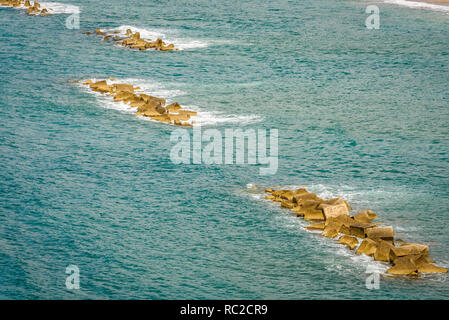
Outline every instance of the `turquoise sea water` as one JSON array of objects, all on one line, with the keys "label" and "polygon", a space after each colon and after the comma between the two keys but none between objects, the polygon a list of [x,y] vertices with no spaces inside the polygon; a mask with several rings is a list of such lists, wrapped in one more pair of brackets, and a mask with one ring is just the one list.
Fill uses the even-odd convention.
[{"label": "turquoise sea water", "polygon": [[[410,8],[374,1],[316,0],[294,1],[112,1],[105,2],[57,0],[61,3],[80,6],[80,31],[65,28],[66,14],[31,18],[22,11],[0,7],[0,298],[19,299],[187,299],[243,298],[252,299],[449,299],[448,275],[430,275],[417,280],[381,278],[379,291],[365,289],[366,267],[375,263],[369,258],[357,256],[335,242],[300,228],[306,223],[247,189],[247,183],[262,186],[304,186],[324,197],[343,196],[356,209],[371,208],[405,240],[430,244],[431,255],[439,265],[449,267],[449,175],[449,17],[448,12]],[[155,94],[199,109],[204,128],[275,128],[279,130],[279,169],[275,176],[260,176],[258,165],[175,165],[169,159],[171,126],[142,120],[74,84],[73,80],[110,77],[139,84]],[[160,34],[184,49],[173,53],[131,51],[83,34],[86,30],[119,28],[128,25],[150,34]],[[68,291],[65,285],[65,268],[72,263],[80,267],[80,290]],[[366,5],[379,5],[381,22],[379,31],[365,29]]]}]

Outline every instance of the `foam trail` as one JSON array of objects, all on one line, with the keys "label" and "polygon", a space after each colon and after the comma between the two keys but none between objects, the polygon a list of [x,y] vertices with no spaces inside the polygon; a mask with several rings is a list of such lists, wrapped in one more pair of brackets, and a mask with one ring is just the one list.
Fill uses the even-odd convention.
[{"label": "foam trail", "polygon": [[222,112],[210,111],[203,111],[197,106],[191,105],[182,106],[187,109],[198,112],[198,115],[194,118],[195,124],[193,125],[205,126],[209,125],[213,125],[225,123],[236,123],[242,125],[244,125],[262,121],[262,117],[255,115],[226,115]]},{"label": "foam trail", "polygon": [[411,8],[424,9],[428,9],[436,11],[447,12],[449,13],[449,6],[433,4],[424,2],[420,2],[403,0],[384,0],[385,3],[393,4],[401,6],[405,6]]}]

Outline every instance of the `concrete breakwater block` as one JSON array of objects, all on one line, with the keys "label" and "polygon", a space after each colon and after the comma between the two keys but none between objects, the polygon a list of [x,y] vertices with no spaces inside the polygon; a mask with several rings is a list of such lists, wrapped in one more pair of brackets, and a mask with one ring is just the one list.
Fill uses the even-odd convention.
[{"label": "concrete breakwater block", "polygon": [[368,238],[376,239],[380,239],[388,241],[393,241],[394,237],[394,232],[392,227],[391,226],[388,226],[384,227],[375,227],[369,228],[366,230],[366,234]]},{"label": "concrete breakwater block", "polygon": [[82,85],[89,87],[92,91],[107,95],[113,96],[113,101],[117,103],[123,103],[137,109],[135,115],[146,117],[156,121],[173,125],[185,127],[191,127],[194,122],[191,120],[198,114],[194,111],[188,110],[183,110],[181,105],[176,102],[166,106],[166,99],[159,97],[151,96],[142,92],[139,92],[140,88],[131,84],[121,83],[108,83],[108,80],[94,81],[89,79],[83,82]]},{"label": "concrete breakwater block", "polygon": [[357,238],[353,236],[345,235],[344,235],[340,237],[338,242],[347,246],[348,246],[349,249],[352,250],[356,248],[359,242]]},{"label": "concrete breakwater block", "polygon": [[87,35],[96,34],[94,35],[101,36],[104,41],[112,41],[119,45],[133,49],[143,51],[150,49],[158,51],[175,51],[180,50],[173,44],[166,44],[160,37],[154,40],[147,38],[148,39],[141,38],[140,32],[133,33],[131,29],[127,29],[124,34],[119,30],[115,31],[105,32],[100,29],[96,29],[94,32],[88,31],[84,33]]},{"label": "concrete breakwater block", "polygon": [[24,1],[14,0],[0,0],[0,6],[11,7],[18,8],[27,9],[27,13],[28,15],[39,16],[47,16],[51,14],[46,8],[41,9],[41,6],[39,2],[35,1],[34,1],[32,6],[29,0]]},{"label": "concrete breakwater block", "polygon": [[365,210],[358,214],[355,214],[353,217],[354,220],[358,222],[369,223],[373,220],[379,217],[372,211],[370,210]]},{"label": "concrete breakwater block", "polygon": [[351,207],[343,198],[334,198],[326,200],[320,198],[315,193],[309,192],[304,188],[293,190],[284,189],[276,190],[278,187],[264,189],[266,194],[265,199],[280,203],[282,208],[289,209],[297,216],[314,223],[304,228],[310,231],[321,231],[323,236],[331,239],[338,238],[338,243],[344,245],[351,250],[356,249],[355,253],[369,256],[378,261],[388,263],[392,266],[386,273],[394,275],[418,276],[422,273],[446,273],[448,269],[432,265],[433,261],[429,256],[429,246],[416,243],[408,243],[395,238],[393,226],[380,226],[372,221],[379,217],[372,210],[365,210],[350,216]]},{"label": "concrete breakwater block", "polygon": [[368,256],[374,256],[374,255],[376,252],[377,248],[377,244],[374,240],[367,238],[368,239],[364,239],[358,248],[356,252],[358,254],[364,254]]}]

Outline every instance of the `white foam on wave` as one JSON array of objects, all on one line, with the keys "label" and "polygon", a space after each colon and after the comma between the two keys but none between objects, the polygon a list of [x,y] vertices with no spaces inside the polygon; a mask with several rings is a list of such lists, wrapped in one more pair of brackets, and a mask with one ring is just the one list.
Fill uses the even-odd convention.
[{"label": "white foam on wave", "polygon": [[167,89],[165,86],[158,82],[146,79],[132,78],[126,78],[122,79],[116,79],[112,81],[108,80],[108,83],[112,84],[117,83],[123,83],[132,84],[136,87],[142,88],[137,92],[141,92],[155,96],[162,97],[169,100],[178,96],[184,95],[186,94],[183,90]]},{"label": "white foam on wave", "polygon": [[384,0],[385,3],[398,5],[401,6],[405,6],[410,8],[423,9],[428,9],[436,11],[447,12],[449,13],[449,6],[444,5],[432,4],[433,3],[420,2],[404,0]]},{"label": "white foam on wave", "polygon": [[419,228],[413,226],[407,227],[399,226],[395,226],[395,228],[394,229],[399,232],[404,233],[411,232],[415,232],[419,231]]},{"label": "white foam on wave", "polygon": [[116,28],[105,29],[101,29],[102,32],[113,32],[120,31],[119,35],[125,35],[128,28],[134,33],[139,31],[141,38],[146,39],[156,40],[157,38],[161,38],[165,43],[169,44],[173,43],[178,50],[186,50],[199,48],[203,48],[207,47],[210,43],[208,41],[188,38],[178,36],[178,32],[173,30],[156,29],[150,30],[144,28],[140,28],[133,26],[123,25]]},{"label": "white foam on wave", "polygon": [[223,112],[215,111],[203,111],[200,107],[193,105],[183,105],[184,108],[190,110],[198,112],[197,116],[194,119],[195,123],[194,126],[206,126],[220,124],[228,123],[232,123],[242,125],[246,125],[262,121],[263,119],[262,117],[255,115],[228,115]]},{"label": "white foam on wave", "polygon": [[[372,257],[362,254],[359,255],[355,253],[358,247],[358,245],[354,250],[350,250],[345,246],[340,244],[335,240],[331,242],[327,242],[322,248],[331,255],[334,255],[334,259],[326,258],[329,263],[326,269],[329,271],[336,271],[342,275],[347,274],[348,264],[359,272],[368,273],[373,273],[375,272],[382,275],[389,276],[387,270],[391,267],[388,263],[374,260]],[[321,241],[332,240],[332,239],[323,238],[319,238]]]},{"label": "white foam on wave", "polygon": [[[198,112],[197,116],[193,117],[192,118],[194,126],[199,126],[214,125],[224,123],[237,123],[243,125],[255,122],[262,121],[261,117],[253,115],[225,115],[224,113],[220,112],[203,111],[200,107],[192,105],[186,105],[182,104],[183,109],[190,110]],[[108,84],[121,83],[133,84],[136,87],[142,88],[135,93],[142,93],[163,98],[167,100],[167,104],[175,102],[175,98],[186,94],[184,91],[175,89],[168,89],[160,83],[150,80],[131,78],[108,80]],[[122,102],[114,102],[112,96],[105,95],[91,90],[86,86],[81,84],[89,79],[84,79],[79,82],[79,86],[95,96],[102,106],[109,109],[113,109],[128,113],[135,113],[138,109]],[[142,120],[155,121],[147,117],[139,116]],[[100,79],[90,78],[94,83],[105,79]]]},{"label": "white foam on wave", "polygon": [[80,13],[80,7],[78,6],[73,5],[69,4],[54,2],[42,2],[41,4],[40,2],[41,8],[41,9],[45,8],[52,14],[73,14]]},{"label": "white foam on wave", "polygon": [[[155,96],[163,97],[168,100],[177,96],[185,94],[183,91],[177,90],[169,90],[157,82],[140,79],[130,78],[121,79],[107,80],[108,84],[121,83],[133,84],[135,87],[139,87],[142,89],[135,91],[137,92]],[[102,106],[108,109],[112,109],[117,110],[128,113],[135,113],[138,109],[123,102],[114,102],[113,97],[96,92],[89,89],[89,87],[81,84],[89,79],[84,79],[79,82],[80,87],[84,89],[95,96]],[[105,79],[101,79],[91,78],[94,83]]]},{"label": "white foam on wave", "polygon": [[[281,188],[290,189],[294,189],[305,188],[310,191],[315,193],[322,198],[335,198],[339,197],[344,199],[351,203],[355,202],[362,206],[369,204],[367,199],[371,198],[376,199],[381,203],[382,199],[394,197],[398,197],[398,190],[393,190],[389,191],[384,188],[375,190],[367,190],[356,188],[346,185],[335,185],[335,186],[320,184],[312,184],[310,185],[290,185],[284,186]],[[372,199],[370,199],[370,204],[372,204]]]}]

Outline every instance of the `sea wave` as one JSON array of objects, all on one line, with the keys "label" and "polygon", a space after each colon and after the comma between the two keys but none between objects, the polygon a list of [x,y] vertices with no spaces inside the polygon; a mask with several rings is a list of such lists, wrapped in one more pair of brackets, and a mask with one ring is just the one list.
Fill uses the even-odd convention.
[{"label": "sea wave", "polygon": [[[193,105],[186,105],[182,104],[183,108],[198,112],[198,115],[193,118],[193,126],[203,126],[220,124],[225,123],[237,123],[241,125],[262,121],[261,117],[254,115],[228,115],[222,112],[204,111],[201,107]],[[187,94],[184,91],[175,89],[168,89],[162,84],[158,82],[144,79],[128,78],[108,80],[108,84],[121,83],[128,83],[140,88],[137,92],[143,93],[154,96],[165,98],[168,104],[175,102],[175,98]],[[135,113],[138,109],[121,102],[114,102],[112,96],[108,96],[91,90],[82,84],[89,79],[84,79],[79,81],[79,86],[96,97],[102,107],[116,110],[127,113]],[[156,121],[146,117],[139,116],[138,118],[150,121]],[[94,82],[104,80],[104,79],[89,78]]]},{"label": "sea wave", "polygon": [[80,13],[80,7],[78,6],[73,5],[69,4],[54,2],[42,2],[41,4],[40,2],[41,8],[41,9],[45,8],[52,14],[71,14]]},{"label": "sea wave", "polygon": [[120,35],[125,35],[128,28],[134,33],[139,31],[141,38],[154,40],[158,38],[162,38],[166,43],[172,43],[180,50],[186,50],[200,48],[204,48],[209,46],[210,42],[205,40],[192,39],[192,38],[179,37],[177,34],[178,32],[174,30],[154,29],[150,30],[133,26],[125,25],[115,28],[105,28],[100,30],[103,32],[113,32],[120,31]]},{"label": "sea wave", "polygon": [[384,3],[395,4],[395,5],[404,6],[411,8],[423,9],[427,9],[444,12],[448,12],[449,14],[449,6],[443,5],[434,4],[425,2],[421,2],[402,0],[384,0]]},{"label": "sea wave", "polygon": [[245,125],[262,121],[262,117],[255,115],[228,115],[223,112],[213,111],[203,111],[200,107],[193,105],[187,105],[186,108],[187,109],[199,112],[195,119],[195,125],[200,126],[204,126],[220,124],[227,123],[233,123],[241,125]]},{"label": "sea wave", "polygon": [[384,188],[382,189],[362,189],[348,185],[329,185],[317,183],[318,184],[296,185],[288,185],[282,186],[282,188],[289,189],[294,189],[305,188],[315,193],[322,198],[327,199],[340,197],[348,201],[352,206],[359,207],[359,209],[364,208],[368,205],[374,205],[382,204],[385,199],[390,199],[393,197],[407,197],[409,194],[404,190],[399,190],[395,189],[389,190]]}]

